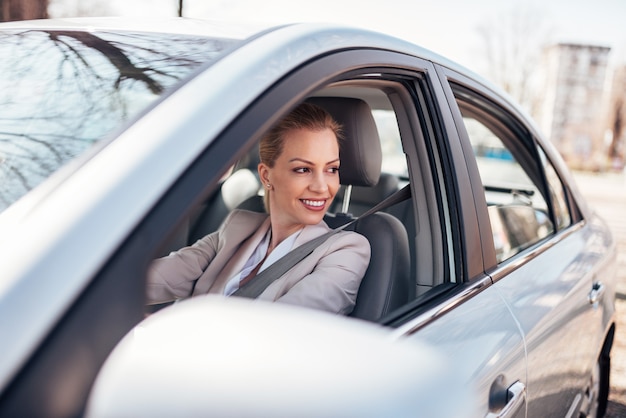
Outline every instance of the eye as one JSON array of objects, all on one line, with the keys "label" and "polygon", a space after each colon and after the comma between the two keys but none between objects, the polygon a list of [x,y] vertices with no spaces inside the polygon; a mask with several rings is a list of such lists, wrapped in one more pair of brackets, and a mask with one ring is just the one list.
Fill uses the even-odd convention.
[{"label": "eye", "polygon": [[336,174],[339,172],[339,167],[330,167],[328,170],[329,173]]},{"label": "eye", "polygon": [[292,170],[296,173],[303,173],[301,174],[307,173],[311,170],[310,169],[306,167],[297,167],[299,168],[295,168]]}]

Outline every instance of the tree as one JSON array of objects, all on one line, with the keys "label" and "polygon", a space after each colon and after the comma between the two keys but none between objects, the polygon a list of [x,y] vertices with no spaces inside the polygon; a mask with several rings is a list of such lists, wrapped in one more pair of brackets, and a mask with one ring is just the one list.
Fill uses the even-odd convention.
[{"label": "tree", "polygon": [[477,30],[483,42],[483,50],[486,66],[485,74],[493,82],[501,87],[532,114],[536,115],[541,99],[538,85],[537,74],[542,52],[545,46],[549,44],[550,30],[546,24],[543,15],[538,10],[521,6],[502,14],[494,19],[487,20],[478,26]]},{"label": "tree", "polygon": [[48,0],[0,0],[0,21],[11,21],[47,18],[48,16],[47,10],[48,6]]},{"label": "tree", "polygon": [[141,33],[129,33],[121,34],[39,29],[33,28],[0,33],[0,75],[0,106],[2,110],[0,124],[0,212],[43,181],[61,167],[88,149],[96,142],[124,124],[165,91],[212,55],[227,47],[217,40],[173,35],[161,38]]},{"label": "tree", "polygon": [[624,115],[624,104],[622,99],[618,99],[613,108],[614,115],[611,129],[612,131],[612,140],[608,152],[608,156],[611,161],[623,161],[624,158],[622,146],[622,137],[624,126],[623,113]]}]

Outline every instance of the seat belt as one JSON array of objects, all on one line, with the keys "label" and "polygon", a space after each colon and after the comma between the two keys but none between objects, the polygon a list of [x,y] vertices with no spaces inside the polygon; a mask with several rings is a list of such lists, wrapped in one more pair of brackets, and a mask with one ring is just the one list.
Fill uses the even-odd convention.
[{"label": "seat belt", "polygon": [[410,198],[411,194],[410,184],[408,184],[401,189],[385,199],[355,219],[316,238],[307,242],[292,250],[261,272],[232,294],[230,295],[249,298],[256,298],[271,284],[298,263],[309,255],[320,245],[333,235],[371,214],[387,208]]}]

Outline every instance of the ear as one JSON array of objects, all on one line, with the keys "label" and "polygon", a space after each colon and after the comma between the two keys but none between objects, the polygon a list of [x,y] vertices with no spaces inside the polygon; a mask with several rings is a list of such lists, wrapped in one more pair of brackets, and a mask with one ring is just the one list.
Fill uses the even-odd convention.
[{"label": "ear", "polygon": [[267,165],[263,163],[259,163],[258,167],[258,171],[261,182],[265,185],[270,183],[269,174],[270,169]]}]

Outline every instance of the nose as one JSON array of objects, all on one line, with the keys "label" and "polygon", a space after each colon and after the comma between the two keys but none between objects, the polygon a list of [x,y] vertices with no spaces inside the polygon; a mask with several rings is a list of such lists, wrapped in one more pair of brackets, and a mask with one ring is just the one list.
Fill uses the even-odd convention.
[{"label": "nose", "polygon": [[323,172],[317,172],[319,173],[315,173],[309,186],[310,190],[319,193],[323,193],[327,191],[328,189],[328,185],[325,176]]}]

